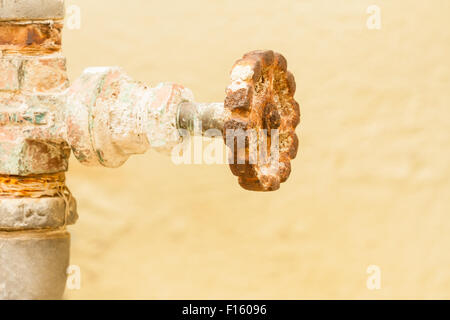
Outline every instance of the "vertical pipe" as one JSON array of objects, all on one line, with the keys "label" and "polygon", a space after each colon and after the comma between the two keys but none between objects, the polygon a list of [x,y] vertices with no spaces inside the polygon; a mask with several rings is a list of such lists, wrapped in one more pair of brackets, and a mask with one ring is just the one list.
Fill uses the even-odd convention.
[{"label": "vertical pipe", "polygon": [[64,57],[60,54],[64,12],[64,0],[2,0],[0,10],[0,146],[0,158],[0,299],[61,299],[65,288],[70,251],[70,236],[65,226],[75,222],[76,216],[74,202],[66,186],[64,173],[67,169],[69,150],[68,146],[58,135],[54,124],[58,122],[57,116],[65,107],[65,90],[68,86]]},{"label": "vertical pipe", "polygon": [[64,292],[66,281],[66,271],[69,265],[70,245],[70,236],[68,232],[62,230],[58,231],[32,231],[0,232],[0,299],[18,300],[31,299],[61,299]]}]

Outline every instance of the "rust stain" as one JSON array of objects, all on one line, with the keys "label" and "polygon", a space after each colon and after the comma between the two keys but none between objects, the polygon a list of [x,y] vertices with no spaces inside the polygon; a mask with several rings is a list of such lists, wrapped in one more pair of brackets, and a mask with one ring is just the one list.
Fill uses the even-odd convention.
[{"label": "rust stain", "polygon": [[0,51],[4,51],[4,53],[17,53],[33,55],[49,54],[60,51],[62,42],[62,34],[63,24],[58,22],[35,23],[31,22],[26,24],[27,23],[0,22]]},{"label": "rust stain", "polygon": [[20,176],[0,175],[0,197],[29,197],[36,198],[57,196],[65,187],[65,172],[60,173],[24,176]]}]

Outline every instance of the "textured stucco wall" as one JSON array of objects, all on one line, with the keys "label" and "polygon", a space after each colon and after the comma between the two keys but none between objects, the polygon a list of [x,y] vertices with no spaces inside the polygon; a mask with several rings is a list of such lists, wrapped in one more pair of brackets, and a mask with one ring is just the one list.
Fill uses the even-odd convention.
[{"label": "textured stucco wall", "polygon": [[[269,48],[284,53],[297,80],[297,97],[302,107],[302,123],[299,131],[301,149],[289,181],[277,193],[261,194],[242,191],[226,166],[176,166],[167,158],[154,152],[132,159],[119,170],[84,168],[72,158],[67,184],[78,199],[80,220],[72,230],[72,263],[80,266],[82,273],[81,291],[67,291],[67,298],[450,298],[450,104],[450,27],[448,19],[449,0],[370,0],[234,1],[180,0],[168,2],[141,0],[101,0],[71,0],[83,9],[81,30],[65,30],[64,46],[72,79],[80,74],[84,67],[95,65],[121,65],[132,76],[153,85],[161,81],[175,81],[192,88],[198,101],[219,101],[223,99],[230,67],[241,54],[252,49]],[[370,32],[366,27],[366,8],[376,3],[382,8],[382,30]],[[367,267],[374,264],[382,269],[382,288],[376,292],[366,289]]]}]

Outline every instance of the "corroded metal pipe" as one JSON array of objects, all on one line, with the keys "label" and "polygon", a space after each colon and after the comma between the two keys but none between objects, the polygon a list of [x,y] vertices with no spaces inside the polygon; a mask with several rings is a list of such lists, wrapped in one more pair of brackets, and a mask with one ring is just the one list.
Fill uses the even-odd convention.
[{"label": "corroded metal pipe", "polygon": [[[295,158],[298,145],[295,129],[300,120],[299,107],[294,99],[295,83],[293,76],[287,70],[287,63],[283,56],[272,51],[257,51],[247,54],[235,64],[231,73],[231,80],[224,103],[196,103],[190,90],[180,85],[164,82],[152,88],[130,78],[119,67],[89,68],[70,86],[67,75],[65,58],[60,51],[64,12],[64,0],[2,0],[0,10],[0,299],[61,299],[64,290],[69,259],[70,236],[65,227],[77,221],[76,203],[65,183],[65,175],[71,150],[80,163],[93,166],[119,167],[133,154],[141,154],[151,148],[168,153],[184,139],[180,129],[186,129],[192,134],[205,134],[210,128],[223,132],[229,129],[279,131],[279,150],[264,163],[230,163],[233,174],[239,177],[239,182],[245,189],[259,191],[274,191],[289,177],[291,159]],[[234,140],[229,157],[235,160]],[[248,144],[244,144],[244,156],[248,154]],[[269,140],[274,144],[278,137],[270,136]]]},{"label": "corroded metal pipe", "polygon": [[58,299],[62,297],[66,281],[66,270],[69,264],[70,236],[66,229],[67,225],[75,223],[77,217],[75,201],[65,185],[65,175],[69,154],[69,147],[62,136],[63,129],[58,126],[64,108],[68,83],[64,57],[60,52],[64,10],[63,0],[2,0],[0,11],[0,299]]}]

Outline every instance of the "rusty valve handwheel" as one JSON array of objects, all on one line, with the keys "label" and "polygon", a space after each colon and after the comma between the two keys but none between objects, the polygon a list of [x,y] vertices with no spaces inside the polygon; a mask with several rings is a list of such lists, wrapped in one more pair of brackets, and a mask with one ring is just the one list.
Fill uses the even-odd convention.
[{"label": "rusty valve handwheel", "polygon": [[[231,84],[227,89],[227,95],[224,106],[232,113],[224,124],[224,136],[230,149],[230,166],[234,175],[238,176],[240,185],[246,189],[256,191],[271,191],[279,189],[280,185],[288,179],[291,171],[291,159],[295,159],[298,148],[298,140],[295,130],[300,120],[300,112],[299,105],[294,98],[296,88],[294,76],[287,69],[287,61],[281,54],[270,51],[254,51],[247,54],[235,63],[231,73]],[[227,132],[229,130],[244,130],[246,137],[245,145],[239,146],[236,140],[227,138]],[[257,138],[252,144],[249,132],[253,132]],[[255,161],[255,150],[260,158]],[[260,143],[265,139],[265,143]]]},{"label": "rusty valve handwheel", "polygon": [[280,185],[288,179],[291,171],[291,160],[295,158],[298,150],[298,140],[295,130],[300,120],[300,112],[298,103],[294,100],[295,82],[293,75],[287,71],[287,62],[283,55],[270,51],[254,51],[247,54],[241,59],[236,62],[231,72],[231,82],[226,91],[227,95],[224,103],[204,103],[186,102],[180,104],[177,122],[178,128],[189,130],[193,135],[197,135],[195,128],[202,128],[202,134],[211,129],[223,131],[223,136],[229,149],[229,162],[233,174],[239,177],[239,183],[245,189],[255,191],[273,191],[279,189]]}]

